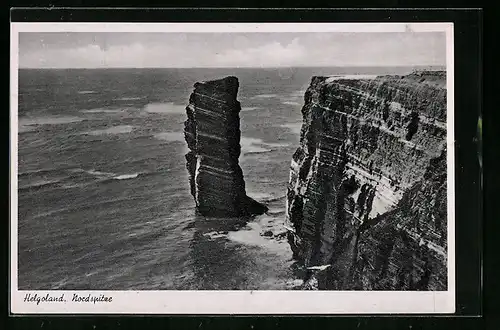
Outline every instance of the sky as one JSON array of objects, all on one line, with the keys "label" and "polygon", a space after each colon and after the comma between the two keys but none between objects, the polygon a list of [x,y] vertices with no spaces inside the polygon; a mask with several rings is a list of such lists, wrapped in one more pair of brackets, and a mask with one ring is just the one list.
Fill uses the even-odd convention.
[{"label": "sky", "polygon": [[398,66],[433,65],[444,66],[446,62],[446,40],[444,32],[424,32],[356,33],[334,32],[294,33],[166,33],[140,32],[136,33],[114,32],[20,32],[19,37],[19,68],[146,68],[234,67],[256,67],[347,66]]}]

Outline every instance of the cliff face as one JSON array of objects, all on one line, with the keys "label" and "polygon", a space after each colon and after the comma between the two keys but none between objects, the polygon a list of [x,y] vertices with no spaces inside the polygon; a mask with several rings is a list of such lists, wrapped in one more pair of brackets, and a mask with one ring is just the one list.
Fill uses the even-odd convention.
[{"label": "cliff face", "polygon": [[287,198],[286,224],[289,242],[296,258],[310,268],[306,280],[306,288],[316,289],[445,290],[447,274],[446,259],[446,93],[444,72],[419,72],[404,76],[357,77],[352,79],[344,77],[314,77],[304,97],[303,120],[299,147],[293,156]]},{"label": "cliff face", "polygon": [[268,208],[246,195],[243,174],[238,161],[240,153],[240,137],[239,114],[241,107],[237,99],[239,84],[237,77],[227,77],[223,79],[195,83],[194,90],[189,99],[189,104],[186,108],[187,118],[184,131],[186,141],[190,150],[186,155],[187,162],[186,166],[190,176],[190,187],[199,213],[206,216],[244,216],[264,213]]}]

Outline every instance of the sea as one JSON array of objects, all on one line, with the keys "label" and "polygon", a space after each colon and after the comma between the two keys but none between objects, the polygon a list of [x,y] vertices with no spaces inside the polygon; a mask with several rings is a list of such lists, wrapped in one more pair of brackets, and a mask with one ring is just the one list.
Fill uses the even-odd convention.
[{"label": "sea", "polygon": [[[18,95],[18,289],[23,290],[286,290],[300,287],[302,269],[293,260],[290,248],[284,237],[285,198],[291,158],[298,145],[304,93],[313,75],[402,74],[412,72],[410,67],[384,68],[311,68],[127,69],[20,69]],[[187,149],[183,133],[186,107],[194,82],[221,78],[230,75],[238,77],[240,84],[238,98],[242,107],[240,118],[242,150],[240,160],[248,195],[270,207],[268,214],[246,219],[228,219],[206,218],[196,214],[194,201],[190,193],[185,157]]]}]

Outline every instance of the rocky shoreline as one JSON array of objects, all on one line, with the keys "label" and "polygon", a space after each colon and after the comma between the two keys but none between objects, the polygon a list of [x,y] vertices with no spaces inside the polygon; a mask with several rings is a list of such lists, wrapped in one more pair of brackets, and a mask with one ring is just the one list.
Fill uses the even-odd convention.
[{"label": "rocky shoreline", "polygon": [[[263,238],[279,241],[286,239],[296,260],[304,270],[302,282],[295,289],[324,290],[447,290],[447,261],[446,126],[446,104],[445,71],[420,71],[404,76],[344,77],[313,77],[304,97],[303,116],[299,147],[292,157],[283,226],[270,225],[259,233]],[[206,216],[242,217],[262,214],[268,211],[268,207],[246,196],[243,174],[238,164],[240,149],[239,112],[242,108],[236,98],[239,85],[236,76],[196,84],[186,109],[185,136],[190,151],[186,156],[191,188],[198,212]],[[229,233],[214,233],[221,236]]]}]

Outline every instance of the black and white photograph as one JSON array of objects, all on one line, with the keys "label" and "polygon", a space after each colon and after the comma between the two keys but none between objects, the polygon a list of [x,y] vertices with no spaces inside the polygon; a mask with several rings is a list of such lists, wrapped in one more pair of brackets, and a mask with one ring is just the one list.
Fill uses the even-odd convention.
[{"label": "black and white photograph", "polygon": [[454,312],[454,202],[453,161],[452,24],[401,23],[247,24],[206,23],[192,24],[13,24],[11,106],[11,305],[20,313],[301,313]]}]

